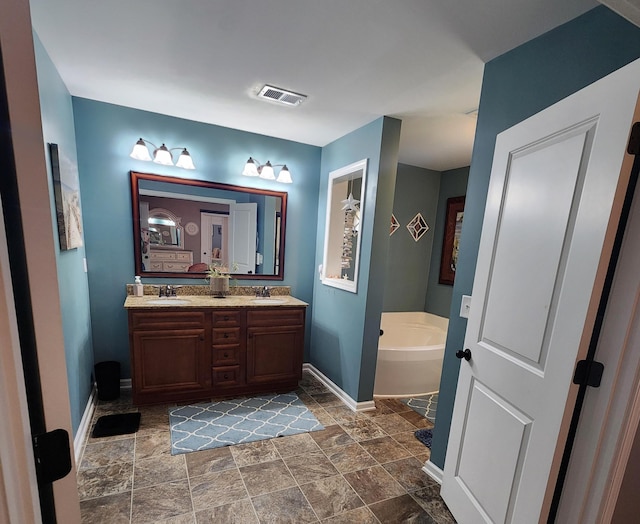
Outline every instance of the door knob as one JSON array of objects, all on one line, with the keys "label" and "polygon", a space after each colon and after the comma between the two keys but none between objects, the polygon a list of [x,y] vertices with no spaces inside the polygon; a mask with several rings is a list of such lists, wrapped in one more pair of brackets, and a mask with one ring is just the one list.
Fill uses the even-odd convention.
[{"label": "door knob", "polygon": [[457,350],[455,356],[459,359],[463,359],[463,358],[467,361],[471,361],[471,352],[468,348],[463,351],[461,350]]}]

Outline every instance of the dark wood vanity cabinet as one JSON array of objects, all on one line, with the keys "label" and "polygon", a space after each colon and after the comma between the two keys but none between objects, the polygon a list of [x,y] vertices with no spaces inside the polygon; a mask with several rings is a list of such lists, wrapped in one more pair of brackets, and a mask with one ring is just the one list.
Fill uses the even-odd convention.
[{"label": "dark wood vanity cabinet", "polygon": [[305,307],[256,307],[252,308],[206,309],[129,309],[129,321],[133,398],[134,404],[147,404],[177,401],[195,401],[218,397],[295,389],[301,376],[304,342]]},{"label": "dark wood vanity cabinet", "polygon": [[247,352],[246,379],[248,384],[256,385],[277,382],[289,383],[296,386],[301,376],[304,340],[304,309],[257,309],[247,311]]},{"label": "dark wood vanity cabinet", "polygon": [[206,314],[202,311],[145,311],[129,311],[133,404],[146,404],[161,401],[177,401],[194,398],[206,398],[211,388],[211,376],[209,371],[211,359],[206,328]]}]

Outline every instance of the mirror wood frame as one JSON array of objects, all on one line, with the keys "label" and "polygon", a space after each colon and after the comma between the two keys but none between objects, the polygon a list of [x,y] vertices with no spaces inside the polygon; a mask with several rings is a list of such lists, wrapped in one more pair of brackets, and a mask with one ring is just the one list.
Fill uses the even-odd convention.
[{"label": "mirror wood frame", "polygon": [[139,194],[139,181],[143,180],[221,190],[225,190],[269,196],[282,198],[279,238],[278,273],[273,275],[253,274],[232,274],[232,277],[238,280],[284,280],[285,243],[287,199],[288,193],[284,192],[257,188],[251,188],[202,180],[190,179],[130,171],[133,227],[135,274],[145,277],[162,278],[179,278],[202,279],[206,277],[206,273],[188,272],[171,272],[143,271],[142,264]]}]

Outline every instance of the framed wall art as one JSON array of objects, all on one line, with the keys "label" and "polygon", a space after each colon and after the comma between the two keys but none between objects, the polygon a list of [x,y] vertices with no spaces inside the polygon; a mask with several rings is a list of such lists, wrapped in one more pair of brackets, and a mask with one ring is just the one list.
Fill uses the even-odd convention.
[{"label": "framed wall art", "polygon": [[57,144],[50,143],[49,147],[51,163],[58,233],[61,251],[75,249],[83,245],[82,220],[80,202],[80,192],[77,165],[61,154]]},{"label": "framed wall art", "polygon": [[439,284],[453,285],[458,261],[458,253],[460,236],[462,227],[464,214],[465,196],[451,197],[447,201],[444,230],[439,280]]}]

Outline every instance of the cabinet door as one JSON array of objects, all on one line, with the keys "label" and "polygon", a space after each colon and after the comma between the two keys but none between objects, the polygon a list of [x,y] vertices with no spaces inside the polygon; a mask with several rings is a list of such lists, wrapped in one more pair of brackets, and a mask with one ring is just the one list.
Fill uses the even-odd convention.
[{"label": "cabinet door", "polygon": [[300,326],[283,326],[261,327],[249,327],[247,331],[247,384],[258,384],[268,382],[288,381],[289,382],[297,380],[301,377],[304,328]]},{"label": "cabinet door", "polygon": [[133,332],[133,385],[134,395],[141,395],[140,399],[158,394],[160,399],[177,398],[183,393],[197,393],[210,389],[211,384],[210,363],[210,352],[206,346],[205,337],[205,329],[175,329],[177,330],[137,331]]}]

